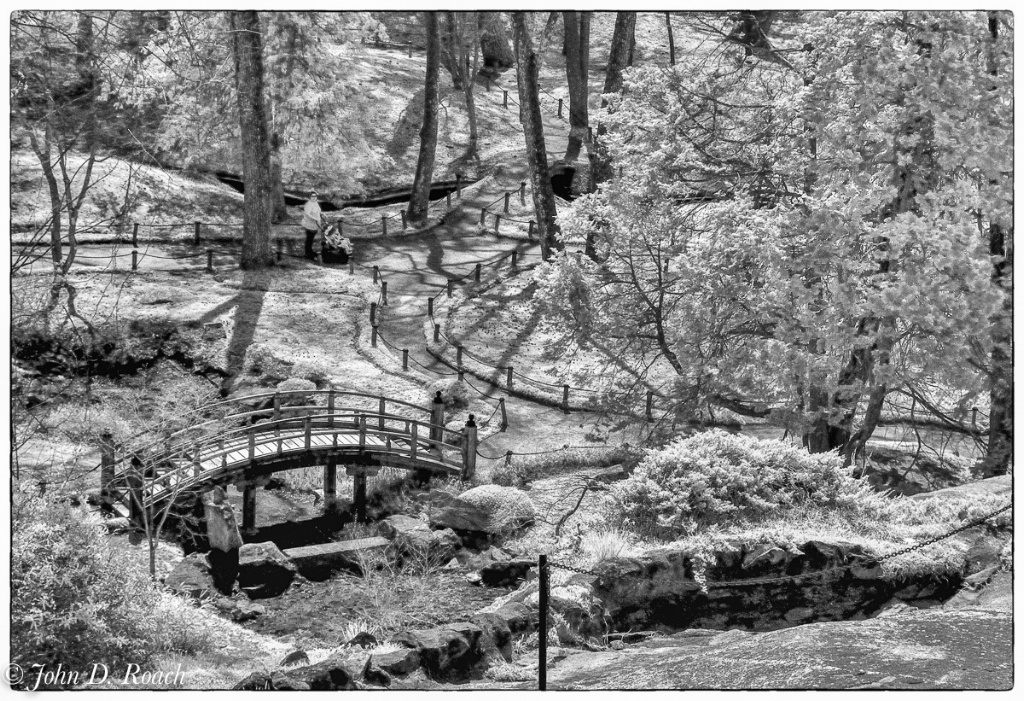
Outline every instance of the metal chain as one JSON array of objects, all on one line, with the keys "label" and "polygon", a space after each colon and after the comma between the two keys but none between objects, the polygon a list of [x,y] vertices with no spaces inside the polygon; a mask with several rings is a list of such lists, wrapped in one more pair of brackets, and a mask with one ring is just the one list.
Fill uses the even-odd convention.
[{"label": "metal chain", "polygon": [[[804,578],[821,577],[859,566],[864,567],[880,563],[939,542],[984,523],[990,519],[1012,508],[1012,502],[999,509],[969,522],[943,534],[930,539],[884,555],[857,562],[807,573],[780,576],[721,581],[705,581],[702,586],[707,589],[752,586],[783,581],[797,581]],[[574,567],[549,560],[548,566],[591,576],[600,576],[595,572]],[[700,585],[701,581],[694,583]]]},{"label": "metal chain", "polygon": [[873,561],[879,563],[899,556],[928,546],[979,525],[996,516],[1012,508],[1012,502],[1002,508],[983,516],[973,520],[951,531],[928,540],[879,557]]}]

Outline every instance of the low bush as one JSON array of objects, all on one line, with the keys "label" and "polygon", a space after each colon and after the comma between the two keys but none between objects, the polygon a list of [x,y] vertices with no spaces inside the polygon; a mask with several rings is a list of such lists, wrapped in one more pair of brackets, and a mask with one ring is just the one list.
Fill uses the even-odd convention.
[{"label": "low bush", "polygon": [[[25,498],[16,509],[12,530],[11,567],[11,661],[30,671],[36,664],[55,671],[59,663],[65,672],[82,672],[84,680],[94,664],[107,664],[111,669],[128,663],[143,665],[156,655],[171,652],[195,654],[213,646],[200,611],[164,592],[124,554],[113,551],[103,532],[102,526],[84,511],[38,498]],[[53,682],[56,687],[70,684],[68,675]],[[34,687],[36,678],[29,673],[23,684]]]},{"label": "low bush", "polygon": [[757,517],[799,505],[828,507],[841,505],[844,493],[855,490],[855,482],[843,468],[841,458],[834,454],[808,454],[801,448],[775,440],[762,440],[717,430],[677,440],[661,449],[649,451],[629,478],[613,487],[612,494],[621,507],[626,525],[641,532],[660,534],[692,533],[700,527],[742,517]]},{"label": "low bush", "polygon": [[595,448],[587,447],[574,447],[547,454],[531,456],[518,456],[514,454],[509,462],[503,462],[493,467],[491,474],[491,481],[502,486],[522,487],[534,480],[566,473],[587,468],[601,468],[624,463],[629,470],[637,463],[642,454],[640,450],[627,444]]},{"label": "low bush", "polygon": [[441,393],[441,397],[445,405],[446,409],[451,410],[464,409],[469,407],[469,388],[465,381],[460,381],[456,379],[439,379],[430,385],[428,389],[428,401],[432,401],[439,390]]}]

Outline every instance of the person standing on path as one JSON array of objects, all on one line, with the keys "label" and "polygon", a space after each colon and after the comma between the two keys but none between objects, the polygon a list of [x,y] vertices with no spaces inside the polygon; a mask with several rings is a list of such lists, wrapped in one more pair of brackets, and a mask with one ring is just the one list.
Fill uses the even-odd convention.
[{"label": "person standing on path", "polygon": [[316,256],[314,249],[314,242],[326,221],[318,202],[318,193],[313,191],[304,207],[301,225],[305,232],[305,257],[311,260],[315,260]]}]

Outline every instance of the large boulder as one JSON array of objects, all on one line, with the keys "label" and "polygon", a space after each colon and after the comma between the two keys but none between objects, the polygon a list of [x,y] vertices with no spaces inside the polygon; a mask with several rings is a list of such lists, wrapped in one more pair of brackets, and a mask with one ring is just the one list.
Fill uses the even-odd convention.
[{"label": "large boulder", "polygon": [[250,598],[265,598],[278,596],[288,589],[296,575],[296,566],[277,547],[272,541],[244,544],[239,550],[239,561],[238,584]]},{"label": "large boulder", "polygon": [[433,493],[430,505],[430,526],[436,528],[449,528],[459,531],[481,532],[491,535],[509,534],[524,526],[532,523],[535,518],[535,509],[528,495],[518,489],[489,484],[473,488],[456,496],[440,491]]},{"label": "large boulder", "polygon": [[[892,598],[929,606],[954,594],[959,586],[959,574],[925,574],[905,579],[887,578],[860,545],[846,542],[813,540],[787,550],[770,543],[727,543],[717,552],[704,573],[708,582],[799,576],[803,578],[739,587],[713,587],[703,591],[696,575],[696,557],[685,550],[663,549],[648,551],[637,557],[609,559],[598,564],[594,592],[601,599],[616,630],[662,628],[677,630],[692,628],[773,630],[816,621],[843,620],[873,616]],[[825,576],[818,574],[835,568],[836,575]]]},{"label": "large boulder", "polygon": [[692,630],[639,643],[626,651],[581,652],[569,656],[548,670],[548,685],[560,689],[809,689],[883,689],[1008,690],[1013,688],[1013,621],[1011,611],[920,609],[905,607],[891,615],[856,621],[819,622],[759,635],[735,630],[720,633]]},{"label": "large boulder", "polygon": [[515,586],[527,579],[527,574],[532,568],[537,566],[537,562],[533,560],[515,559],[506,561],[494,561],[483,566],[479,571],[480,582],[485,586],[494,587],[502,587]]},{"label": "large boulder", "polygon": [[426,630],[404,631],[393,636],[390,641],[416,651],[419,656],[421,665],[431,678],[440,681],[456,681],[470,677],[475,668],[486,659],[480,647],[482,631],[480,627],[472,623],[464,622]]},{"label": "large boulder", "polygon": [[253,673],[234,686],[233,690],[353,690],[361,688],[355,683],[359,673],[340,657],[335,656],[314,665],[275,671],[270,673],[262,672]]},{"label": "large boulder", "polygon": [[192,553],[179,562],[165,579],[164,584],[169,588],[177,593],[199,598],[217,595],[218,590],[206,555],[201,553]]},{"label": "large boulder", "polygon": [[210,502],[204,504],[207,537],[211,548],[227,552],[240,547],[244,544],[237,525],[234,511],[230,503],[226,500],[224,491],[218,487],[213,490],[213,494]]},{"label": "large boulder", "polygon": [[437,531],[431,530],[426,522],[404,515],[393,515],[379,522],[378,529],[381,535],[391,540],[402,555],[416,557],[426,557],[435,562],[447,562],[453,558],[462,545],[460,538],[449,528]]}]

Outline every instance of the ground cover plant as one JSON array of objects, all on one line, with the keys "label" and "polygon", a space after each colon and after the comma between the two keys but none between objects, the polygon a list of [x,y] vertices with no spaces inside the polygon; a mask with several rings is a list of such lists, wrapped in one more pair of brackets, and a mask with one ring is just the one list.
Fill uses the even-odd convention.
[{"label": "ground cover plant", "polygon": [[[35,664],[54,670],[60,663],[67,672],[91,673],[93,664],[106,664],[111,668],[123,668],[127,663],[145,665],[157,656],[168,653],[196,655],[214,647],[205,616],[186,601],[166,593],[126,556],[113,550],[98,519],[81,510],[46,499],[22,496],[16,505],[12,547],[11,585],[12,619],[12,661],[30,671]],[[68,682],[58,678],[53,683],[58,688]],[[28,679],[25,684],[35,686],[35,679]]]},{"label": "ground cover plant", "polygon": [[[837,454],[812,455],[787,443],[714,431],[678,440],[660,449],[650,450],[629,478],[613,486],[605,507],[605,543],[596,535],[588,549],[593,553],[639,551],[629,547],[630,539],[640,550],[667,545],[713,560],[716,550],[729,549],[734,541],[765,544],[791,549],[808,540],[828,540],[861,544],[873,555],[882,555],[942,534],[1005,505],[1005,497],[916,500],[877,492],[865,481],[854,478]],[[886,576],[897,577],[925,573],[959,572],[963,569],[969,544],[953,539],[885,563]],[[1012,515],[1005,512],[991,521],[991,527],[1005,531],[1012,523]]]}]

